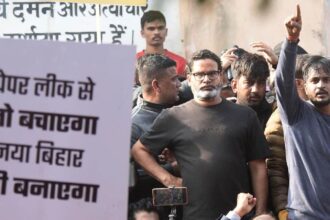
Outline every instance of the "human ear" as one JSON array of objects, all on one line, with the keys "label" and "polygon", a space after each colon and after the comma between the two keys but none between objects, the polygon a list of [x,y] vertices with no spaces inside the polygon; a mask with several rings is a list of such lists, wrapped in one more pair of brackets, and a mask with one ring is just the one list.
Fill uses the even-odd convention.
[{"label": "human ear", "polygon": [[231,84],[232,89],[234,93],[237,93],[237,79],[232,79]]},{"label": "human ear", "polygon": [[155,79],[153,79],[151,84],[154,91],[159,92],[160,90],[159,82]]}]

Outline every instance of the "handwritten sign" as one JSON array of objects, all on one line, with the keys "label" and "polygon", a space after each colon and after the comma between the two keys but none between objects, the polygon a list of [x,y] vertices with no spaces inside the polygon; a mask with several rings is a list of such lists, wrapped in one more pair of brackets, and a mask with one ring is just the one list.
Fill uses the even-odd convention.
[{"label": "handwritten sign", "polygon": [[[2,48],[0,70],[0,198],[0,219],[69,220],[75,219],[84,220],[96,219],[100,220],[119,219],[126,219],[127,210],[129,149],[131,98],[134,70],[135,48],[131,46],[84,44],[38,41],[28,41],[1,39],[0,46]],[[19,211],[14,211],[14,207],[19,207]]]}]

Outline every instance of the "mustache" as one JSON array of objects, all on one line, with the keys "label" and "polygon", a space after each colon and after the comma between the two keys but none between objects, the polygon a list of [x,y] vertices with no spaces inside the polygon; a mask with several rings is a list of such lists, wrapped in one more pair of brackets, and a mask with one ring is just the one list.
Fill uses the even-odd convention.
[{"label": "mustache", "polygon": [[316,95],[323,94],[329,94],[326,90],[322,89],[319,89],[316,93]]},{"label": "mustache", "polygon": [[209,86],[204,86],[199,89],[201,90],[203,90],[208,89],[206,90],[212,89],[216,89],[216,87],[215,86],[207,85]]},{"label": "mustache", "polygon": [[261,96],[257,94],[251,93],[250,98],[256,98],[261,99]]}]

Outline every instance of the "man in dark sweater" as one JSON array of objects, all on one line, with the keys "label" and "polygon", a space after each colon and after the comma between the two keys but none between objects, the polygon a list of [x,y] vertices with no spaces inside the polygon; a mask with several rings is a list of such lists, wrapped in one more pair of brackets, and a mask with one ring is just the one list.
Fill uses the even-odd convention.
[{"label": "man in dark sweater", "polygon": [[305,101],[299,98],[296,87],[294,72],[297,50],[302,23],[300,9],[298,4],[296,14],[286,20],[287,38],[283,44],[276,72],[276,87],[277,101],[284,132],[285,140],[287,162],[289,173],[289,191],[287,208],[289,213],[287,219],[300,219],[309,220],[330,219],[330,193],[328,186],[330,179],[330,159],[330,71],[330,59],[320,56],[311,56],[305,62],[303,69],[305,88],[307,96],[310,101]]}]

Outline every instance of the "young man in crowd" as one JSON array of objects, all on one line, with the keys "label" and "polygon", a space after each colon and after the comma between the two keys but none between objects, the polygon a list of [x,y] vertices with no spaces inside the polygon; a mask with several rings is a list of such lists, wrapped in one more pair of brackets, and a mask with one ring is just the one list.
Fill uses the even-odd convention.
[{"label": "young man in crowd", "polygon": [[263,129],[264,129],[269,118],[272,112],[272,108],[270,104],[265,100],[266,88],[266,82],[269,75],[269,69],[268,64],[264,57],[260,55],[245,52],[233,63],[232,68],[233,80],[232,78],[231,85],[233,90],[236,95],[236,103],[242,105],[248,106],[252,108],[256,112]]},{"label": "young man in crowd", "polygon": [[137,59],[146,54],[161,54],[175,61],[176,63],[177,74],[178,74],[181,80],[186,78],[185,72],[186,64],[186,60],[182,57],[164,48],[164,42],[166,38],[168,30],[166,26],[166,20],[164,15],[159,11],[150,10],[150,11],[145,12],[141,18],[141,36],[145,39],[146,43],[146,48],[142,51],[138,52],[136,55]]},{"label": "young man in crowd", "polygon": [[[271,203],[271,208],[273,212],[277,215],[279,220],[286,220],[288,212],[287,212],[286,208],[288,196],[289,178],[287,165],[283,132],[283,127],[281,122],[279,112],[277,108],[272,114],[268,121],[264,132],[265,136],[270,148],[271,152],[271,156],[266,160],[267,165],[269,181],[269,187]],[[304,84],[302,69],[303,66],[310,55],[305,54],[303,55],[298,55],[296,61],[295,82],[298,94],[301,99],[307,100],[307,96],[305,91]]]},{"label": "young man in crowd", "polygon": [[283,44],[277,68],[275,81],[276,87],[277,101],[284,132],[285,140],[287,162],[289,173],[289,189],[287,209],[288,209],[288,219],[303,219],[309,220],[330,219],[330,192],[328,188],[328,184],[330,180],[330,159],[330,84],[330,60],[321,56],[312,56],[307,59],[303,68],[305,89],[309,102],[305,101],[299,98],[295,83],[295,66],[297,47],[299,40],[302,23],[300,8],[298,4],[296,15],[292,16],[286,20],[285,24],[287,31],[287,37]]},{"label": "young man in crowd", "polygon": [[[164,110],[157,118],[149,131],[144,134],[133,147],[132,155],[139,164],[165,186],[187,186],[189,196],[189,204],[183,208],[183,220],[212,220],[217,218],[220,213],[227,213],[236,203],[236,197],[239,192],[252,192],[257,199],[256,206],[256,214],[260,214],[266,211],[268,190],[267,174],[265,159],[270,154],[262,130],[255,113],[252,109],[231,102],[221,98],[219,94],[222,86],[221,62],[218,56],[209,50],[201,50],[194,54],[189,64],[191,71],[188,76],[188,80],[195,98],[181,105]],[[172,175],[158,164],[153,155],[159,155],[166,146],[173,151],[178,162],[182,178],[176,177]]]}]

